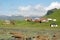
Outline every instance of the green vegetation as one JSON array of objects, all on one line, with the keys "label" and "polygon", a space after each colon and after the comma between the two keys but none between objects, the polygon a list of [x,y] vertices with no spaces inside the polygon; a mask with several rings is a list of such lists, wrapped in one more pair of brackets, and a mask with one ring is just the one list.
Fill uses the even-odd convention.
[{"label": "green vegetation", "polygon": [[[42,34],[46,34],[41,31],[41,30],[45,31],[46,29],[48,34],[50,35],[52,34],[49,34],[51,32],[47,30],[54,30],[59,29],[60,29],[60,16],[59,18],[60,14],[60,9],[55,11],[51,14],[43,17],[46,18],[50,18],[54,19],[54,18],[58,20],[54,23],[57,23],[58,25],[58,27],[52,27],[54,28],[50,27],[50,25],[52,22],[53,21],[48,22],[44,23],[46,22],[42,23],[29,22],[22,20],[15,20],[15,25],[9,24],[10,25],[5,24],[1,24],[3,23],[3,20],[0,20],[0,38],[1,38],[6,38],[4,39],[9,38],[12,36],[8,33],[14,31],[19,31],[17,30],[21,31],[19,30],[26,30],[24,32],[24,36],[25,34],[32,35],[36,32],[41,32]],[[26,31],[28,32],[25,32]],[[4,32],[5,32],[5,33],[4,34]],[[4,36],[5,37],[3,37],[3,36]]]},{"label": "green vegetation", "polygon": [[55,28],[51,28],[50,25],[51,22],[41,23],[29,22],[22,20],[24,21],[15,21],[16,24],[15,25],[9,24],[10,25],[4,24],[3,25],[1,21],[0,24],[0,28],[11,28],[14,29],[12,28],[17,29],[56,29],[60,27]]},{"label": "green vegetation", "polygon": [[59,29],[60,27],[60,9],[55,10],[52,14],[51,14],[47,16],[44,17],[48,18],[52,18],[55,19],[53,18],[57,19],[56,24],[57,22]]},{"label": "green vegetation", "polygon": [[4,21],[0,21],[0,27],[5,28],[18,28],[16,29],[25,28],[29,28],[27,29],[31,28],[35,29],[33,28],[42,29],[59,29],[60,27],[59,23],[60,25],[60,16],[59,18],[60,14],[60,9],[57,10],[56,10],[51,14],[44,17],[49,18],[55,19],[53,18],[57,19],[56,24],[57,22],[58,26],[57,28],[51,28],[50,25],[52,22],[42,23],[28,22],[23,20],[18,20],[14,22],[17,24],[13,25],[8,24],[10,25],[3,25],[2,22]]}]

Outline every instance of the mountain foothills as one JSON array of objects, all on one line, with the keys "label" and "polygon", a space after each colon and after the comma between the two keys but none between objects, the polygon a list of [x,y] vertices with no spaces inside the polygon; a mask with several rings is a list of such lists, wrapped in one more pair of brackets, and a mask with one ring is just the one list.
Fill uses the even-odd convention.
[{"label": "mountain foothills", "polygon": [[[20,16],[0,16],[0,20],[2,20],[2,21],[0,21],[0,25],[1,27],[8,27],[8,28],[18,28],[19,29],[19,28],[24,28],[25,27],[25,28],[38,28],[38,29],[47,29],[48,28],[48,29],[55,29],[56,27],[53,27],[53,28],[49,25],[53,23],[56,23],[58,26],[57,27],[59,29],[60,28],[60,9],[53,9],[48,11],[46,15],[42,17],[39,17],[39,16],[28,16],[32,18],[36,18],[37,17],[37,18],[45,18],[48,19],[48,18],[51,18],[51,19],[56,19],[56,21],[42,22],[40,23],[40,22],[34,22],[34,21],[30,21],[30,22],[29,21],[26,21],[21,19],[25,19],[25,17],[20,15]],[[7,20],[7,22],[6,21],[5,19],[8,19],[12,21],[9,21]],[[14,20],[13,22],[12,20]],[[6,23],[8,23],[6,24]],[[8,25],[8,24],[10,24]],[[4,19],[4,20],[3,19]],[[4,21],[5,20],[5,21]],[[35,20],[36,21],[36,20]],[[55,24],[54,24],[55,25]]]},{"label": "mountain foothills", "polygon": [[[0,20],[24,20],[25,17],[20,15],[18,16],[12,15],[12,16],[0,15]],[[33,18],[33,19],[37,17],[40,18],[42,16],[29,16],[29,18]]]},{"label": "mountain foothills", "polygon": [[[58,9],[54,8],[56,9],[48,10],[45,16],[43,17],[51,18],[55,18],[59,21],[60,9]],[[13,15],[12,16],[0,15],[0,20],[7,20],[5,19],[10,20],[24,20],[25,17],[21,15],[17,16]],[[41,18],[41,16],[28,16],[31,18]]]},{"label": "mountain foothills", "polygon": [[52,14],[56,9],[57,11],[57,8],[53,8],[55,9],[48,10],[46,15]]},{"label": "mountain foothills", "polygon": [[16,16],[12,15],[12,16],[1,15],[0,18],[0,20],[14,20],[12,19],[16,20],[19,19],[17,20],[24,19],[24,17],[20,15],[21,16]]},{"label": "mountain foothills", "polygon": [[53,18],[57,19],[56,23],[60,25],[60,9],[55,9],[57,8],[50,10],[48,11],[46,16],[43,17],[49,18]]},{"label": "mountain foothills", "polygon": [[[50,10],[48,11],[46,16],[44,17],[51,18],[56,18],[58,22],[59,20],[60,22],[60,9],[52,9],[54,10]],[[51,12],[50,13],[50,11],[51,11]]]}]

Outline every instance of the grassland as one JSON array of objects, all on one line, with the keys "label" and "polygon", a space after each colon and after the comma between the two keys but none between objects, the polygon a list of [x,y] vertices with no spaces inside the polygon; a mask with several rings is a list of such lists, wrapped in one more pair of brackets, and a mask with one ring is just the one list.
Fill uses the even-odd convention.
[{"label": "grassland", "polygon": [[[22,28],[27,29],[25,28],[30,29],[35,29],[33,28],[38,29],[59,29],[60,27],[59,25],[57,28],[51,28],[50,25],[52,22],[42,23],[29,22],[22,20],[24,21],[15,21],[16,24],[14,25],[10,25],[12,24],[6,25],[7,24],[3,25],[1,20],[0,24],[0,28],[14,28],[18,29]],[[57,22],[56,21],[56,23],[57,23]],[[58,22],[58,24],[59,24],[59,23]]]},{"label": "grassland", "polygon": [[52,13],[52,14],[44,16],[46,18],[50,18],[54,19],[54,18],[58,20],[54,23],[57,23],[58,25],[58,27],[56,28],[51,28],[50,25],[52,22],[53,21],[45,23],[41,23],[29,22],[22,20],[15,20],[15,25],[2,25],[2,22],[4,21],[0,20],[0,29],[1,27],[4,28],[19,28],[17,29],[22,28],[32,28],[45,29],[57,29],[58,28],[59,30],[60,26],[60,9],[57,10]]},{"label": "grassland", "polygon": [[[50,25],[52,22],[53,21],[45,23],[41,23],[29,22],[22,20],[15,20],[15,25],[2,25],[2,22],[4,21],[0,20],[0,29],[1,27],[4,28],[19,28],[17,29],[22,28],[32,28],[45,29],[54,29],[56,28],[51,28]],[[57,10],[52,13],[52,14],[44,16],[46,18],[50,18],[55,19],[53,18],[58,19],[56,20],[58,21],[54,22],[58,24],[58,28],[57,26],[58,30],[60,27],[60,9]]]},{"label": "grassland", "polygon": [[[18,31],[18,32],[21,32],[21,31],[24,32],[24,34],[28,34],[28,35],[30,34],[33,35],[33,33],[36,33],[37,32],[37,33],[39,32],[43,34],[45,32],[45,30],[47,30],[47,32],[46,33],[49,33],[53,31],[50,31],[50,30],[55,30],[55,31],[60,29],[60,9],[59,10],[57,10],[53,13],[51,14],[46,16],[44,16],[45,18],[54,18],[58,20],[55,23],[57,23],[58,24],[58,27],[53,27],[53,28],[50,27],[50,25],[52,23],[52,21],[49,22],[46,22],[46,23],[35,23],[35,22],[28,22],[23,20],[15,20],[15,25],[11,25],[11,24],[7,25],[5,24],[3,25],[2,23],[4,21],[0,20],[0,38],[7,38],[7,37],[11,37],[11,35],[10,34],[8,34],[9,32],[12,32],[12,31]],[[41,32],[44,31],[43,33]],[[43,30],[41,31],[41,30]],[[2,33],[4,33],[2,34]],[[5,33],[7,33],[5,34]],[[5,36],[3,37],[3,36]],[[48,31],[49,30],[49,31]]]}]

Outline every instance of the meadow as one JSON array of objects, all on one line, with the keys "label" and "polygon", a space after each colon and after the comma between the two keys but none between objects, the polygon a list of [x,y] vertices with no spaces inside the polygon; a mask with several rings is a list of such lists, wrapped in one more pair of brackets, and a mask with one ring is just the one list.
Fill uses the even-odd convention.
[{"label": "meadow", "polygon": [[14,20],[15,24],[15,25],[10,24],[6,25],[8,24],[2,24],[3,22],[3,20],[0,20],[0,39],[6,39],[11,38],[12,35],[8,33],[13,32],[21,32],[25,35],[33,36],[39,34],[45,35],[49,35],[50,39],[51,38],[53,34],[58,33],[60,33],[60,19],[59,15],[60,17],[59,13],[60,15],[60,10],[56,10],[55,12],[47,16],[44,16],[44,18],[54,18],[58,20],[55,22],[58,26],[59,27],[50,27],[50,25],[52,22],[53,21],[47,22],[38,23],[34,22],[30,22],[22,20]]},{"label": "meadow", "polygon": [[53,32],[53,34],[57,32],[58,33],[60,33],[59,30],[60,32],[59,28],[60,30],[60,25],[57,27],[52,27],[54,28],[50,27],[50,23],[53,23],[51,22],[42,23],[30,22],[22,20],[18,20],[20,21],[15,21],[15,25],[8,24],[10,25],[5,24],[3,25],[1,20],[0,22],[0,38],[3,39],[11,38],[12,35],[8,33],[13,32],[21,32],[25,35],[33,36],[39,34],[47,35],[48,34],[51,38],[52,34]]},{"label": "meadow", "polygon": [[[50,27],[50,25],[52,22],[53,21],[47,22],[38,23],[34,22],[30,22],[22,20],[18,20],[20,21],[15,21],[15,25],[7,24],[9,25],[5,24],[1,24],[4,22],[2,21],[0,21],[0,28],[14,28],[18,29],[22,28],[26,29],[24,28],[33,29],[31,28],[35,29],[33,28],[40,29],[59,29],[60,27],[59,23],[58,26],[59,27],[52,27],[54,28]],[[56,23],[57,23],[57,22],[56,21]]]}]

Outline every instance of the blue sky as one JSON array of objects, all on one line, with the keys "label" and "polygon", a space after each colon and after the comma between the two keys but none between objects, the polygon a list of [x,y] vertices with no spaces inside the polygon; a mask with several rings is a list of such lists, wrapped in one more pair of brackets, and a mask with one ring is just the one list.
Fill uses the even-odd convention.
[{"label": "blue sky", "polygon": [[[60,0],[0,0],[0,14],[3,14],[1,15],[5,14],[9,15],[10,14],[14,14],[19,13],[19,10],[16,10],[21,6],[26,6],[30,5],[34,6],[39,4],[46,7],[48,6],[53,2],[59,2],[60,4]],[[21,13],[21,12],[20,11],[20,13]]]}]

